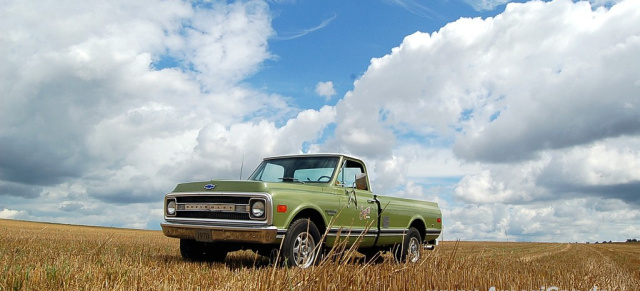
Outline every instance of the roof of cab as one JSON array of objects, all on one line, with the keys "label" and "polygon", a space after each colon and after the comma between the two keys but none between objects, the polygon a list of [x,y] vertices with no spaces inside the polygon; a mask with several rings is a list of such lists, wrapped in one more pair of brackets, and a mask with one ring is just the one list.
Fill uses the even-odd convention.
[{"label": "roof of cab", "polygon": [[359,161],[364,163],[361,159],[356,157],[338,153],[314,153],[310,154],[298,154],[284,155],[268,157],[267,157],[262,160],[267,160],[283,158],[307,157],[344,157],[350,159]]}]

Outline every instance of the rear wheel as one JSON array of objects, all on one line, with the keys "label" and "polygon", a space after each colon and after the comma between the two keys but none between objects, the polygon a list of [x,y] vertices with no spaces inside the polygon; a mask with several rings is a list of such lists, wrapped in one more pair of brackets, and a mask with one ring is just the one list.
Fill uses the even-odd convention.
[{"label": "rear wheel", "polygon": [[417,262],[420,258],[421,254],[420,250],[421,244],[421,237],[419,232],[415,227],[411,227],[405,236],[402,244],[394,246],[393,251],[394,257],[396,261],[400,263],[409,262],[413,263]]},{"label": "rear wheel", "polygon": [[281,257],[283,256],[285,264],[302,268],[307,268],[318,263],[319,263],[321,255],[320,249],[322,244],[320,240],[321,238],[319,231],[314,223],[308,219],[298,219],[292,223],[287,231],[283,244]]},{"label": "rear wheel", "polygon": [[183,259],[190,261],[223,262],[225,259],[228,252],[224,245],[213,243],[209,243],[199,242],[194,240],[184,239],[180,239],[180,252]]}]

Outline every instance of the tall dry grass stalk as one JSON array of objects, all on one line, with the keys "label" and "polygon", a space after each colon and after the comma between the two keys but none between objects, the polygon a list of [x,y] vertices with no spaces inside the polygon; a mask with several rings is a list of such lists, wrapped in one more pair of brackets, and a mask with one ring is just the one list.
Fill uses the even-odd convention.
[{"label": "tall dry grass stalk", "polygon": [[178,240],[165,237],[161,232],[37,223],[7,220],[0,221],[0,290],[264,290],[489,290],[493,285],[498,290],[536,290],[554,286],[560,289],[588,291],[595,286],[600,290],[637,290],[640,285],[640,244],[623,243],[615,244],[504,243],[488,242],[443,242],[433,251],[425,251],[417,264],[397,264],[390,255],[384,255],[380,263],[366,262],[353,250],[342,244],[327,255],[319,265],[308,269],[277,267],[269,264],[269,260],[248,251],[230,253],[225,263],[197,263],[182,260],[178,250]]}]

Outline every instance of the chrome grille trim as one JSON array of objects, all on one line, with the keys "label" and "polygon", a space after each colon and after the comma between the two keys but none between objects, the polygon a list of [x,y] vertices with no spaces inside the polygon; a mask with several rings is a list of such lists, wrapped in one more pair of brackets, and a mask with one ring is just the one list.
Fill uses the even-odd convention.
[{"label": "chrome grille trim", "polygon": [[[244,192],[184,192],[180,193],[170,193],[165,196],[165,204],[170,200],[176,200],[176,215],[168,216],[166,212],[166,206],[164,212],[164,217],[166,221],[190,224],[235,224],[252,225],[256,226],[261,225],[271,225],[273,218],[273,203],[270,195],[266,193]],[[250,208],[249,204],[251,199],[261,199],[265,201],[265,217],[260,219],[250,217]]]}]

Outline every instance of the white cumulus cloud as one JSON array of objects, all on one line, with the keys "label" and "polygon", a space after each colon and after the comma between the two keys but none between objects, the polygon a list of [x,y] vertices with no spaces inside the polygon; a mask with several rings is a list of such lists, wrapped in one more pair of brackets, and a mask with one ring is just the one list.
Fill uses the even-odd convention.
[{"label": "white cumulus cloud", "polygon": [[5,219],[23,219],[27,217],[28,215],[29,214],[25,211],[21,210],[13,210],[5,208],[1,210],[0,211],[0,218]]},{"label": "white cumulus cloud", "polygon": [[[373,160],[376,180],[385,188],[407,193],[429,193],[437,169],[410,162],[416,155],[406,151],[407,145],[416,144],[425,151],[441,148],[453,149],[448,162],[429,159],[442,167],[457,184],[451,188],[450,218],[463,224],[450,224],[460,238],[496,238],[504,236],[504,230],[496,228],[500,222],[513,238],[540,240],[534,236],[546,231],[547,240],[564,240],[561,234],[548,231],[561,226],[560,222],[581,221],[591,227],[598,222],[594,217],[610,216],[616,211],[624,212],[637,207],[640,184],[637,161],[640,153],[637,140],[640,135],[640,90],[636,83],[640,74],[640,67],[629,65],[640,62],[640,1],[619,1],[608,5],[558,0],[547,2],[508,3],[504,12],[492,18],[462,18],[433,33],[418,32],[408,36],[386,56],[372,59],[369,68],[337,105],[335,135],[324,146],[329,149],[352,153]],[[559,212],[547,205],[559,201],[586,207],[586,212]],[[496,214],[495,219],[484,222],[466,214],[477,211]],[[620,201],[617,211],[593,207],[601,201]],[[601,237],[619,237],[619,229],[602,229]],[[551,219],[550,226],[533,225],[537,219]],[[552,219],[566,214],[570,219]],[[634,217],[630,223],[637,225],[640,221]],[[412,176],[410,184],[405,177],[409,172]],[[415,181],[428,188],[419,189]],[[519,216],[532,218],[519,221]]]},{"label": "white cumulus cloud", "polygon": [[332,97],[336,95],[336,91],[334,88],[333,82],[329,81],[325,82],[318,82],[315,89],[316,94],[328,100]]},{"label": "white cumulus cloud", "polygon": [[[0,93],[0,149],[0,194],[11,207],[31,214],[30,219],[74,223],[157,228],[162,217],[158,211],[163,194],[168,192],[179,182],[204,177],[238,177],[243,155],[249,164],[257,164],[265,154],[299,151],[303,143],[312,147],[334,115],[334,109],[329,107],[318,110],[300,110],[291,105],[286,97],[257,91],[240,83],[257,71],[262,63],[272,57],[268,49],[268,40],[274,36],[268,4],[263,1],[242,1],[231,3],[194,3],[179,1],[82,1],[66,0],[55,4],[12,1],[5,4],[0,16],[3,33],[0,37]],[[3,216],[16,216],[16,210],[3,210]]]}]

